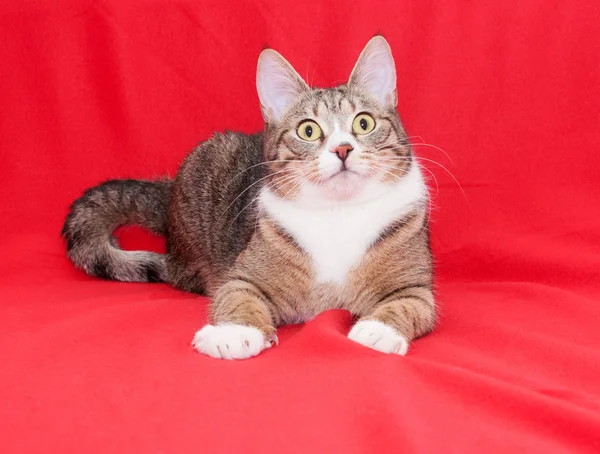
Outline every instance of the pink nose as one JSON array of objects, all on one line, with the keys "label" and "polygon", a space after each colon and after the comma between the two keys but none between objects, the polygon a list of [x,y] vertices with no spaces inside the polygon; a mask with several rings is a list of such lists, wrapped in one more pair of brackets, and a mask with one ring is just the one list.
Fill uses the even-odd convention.
[{"label": "pink nose", "polygon": [[332,152],[336,153],[339,159],[343,162],[347,159],[348,154],[353,150],[353,147],[349,144],[341,144],[335,148]]}]

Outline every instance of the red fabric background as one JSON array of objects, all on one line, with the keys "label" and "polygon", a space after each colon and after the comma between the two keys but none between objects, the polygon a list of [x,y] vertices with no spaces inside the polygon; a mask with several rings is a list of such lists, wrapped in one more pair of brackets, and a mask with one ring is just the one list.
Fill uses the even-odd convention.
[{"label": "red fabric background", "polygon": [[[245,2],[96,0],[68,1],[18,0],[0,7],[0,190],[2,206],[0,228],[0,451],[4,453],[211,452],[359,453],[390,452],[514,452],[547,453],[600,452],[600,166],[599,147],[600,5],[597,1],[432,2],[252,1]],[[195,354],[189,345],[194,332],[205,322],[208,300],[163,286],[104,282],[80,274],[67,262],[58,233],[69,203],[87,187],[109,178],[173,175],[186,153],[199,141],[224,128],[252,132],[262,127],[254,81],[256,59],[264,44],[279,49],[310,83],[327,86],[345,80],[364,44],[378,30],[388,38],[397,61],[400,112],[410,136],[445,149],[454,163],[434,147],[416,146],[418,156],[437,161],[453,173],[464,192],[440,166],[423,161],[438,180],[430,179],[433,197],[432,242],[436,254],[441,323],[436,333],[416,342],[406,358],[382,355],[346,340],[351,318],[342,310],[325,313],[305,325],[281,329],[279,346],[245,362],[218,361]],[[162,247],[160,242],[134,230],[123,239],[128,247]]]}]

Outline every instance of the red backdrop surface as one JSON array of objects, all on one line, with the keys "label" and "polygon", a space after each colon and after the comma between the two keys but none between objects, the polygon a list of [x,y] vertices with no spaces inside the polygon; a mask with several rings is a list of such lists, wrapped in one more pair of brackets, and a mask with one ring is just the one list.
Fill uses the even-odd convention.
[{"label": "red backdrop surface", "polygon": [[[599,152],[600,4],[596,1],[359,2],[291,1],[108,0],[54,1],[18,0],[0,7],[0,214],[0,449],[3,453],[210,452],[362,453],[385,452],[520,452],[543,453],[600,452],[600,159]],[[380,354],[346,340],[352,319],[343,311],[326,312],[307,324],[280,329],[280,345],[247,362],[225,362],[198,355],[189,346],[193,334],[206,320],[208,300],[160,285],[103,282],[76,271],[67,260],[58,234],[69,203],[87,187],[109,178],[172,175],[194,144],[225,128],[253,132],[262,127],[254,79],[256,59],[264,44],[279,49],[311,84],[327,86],[346,80],[362,47],[376,31],[387,36],[397,62],[400,115],[415,143],[435,144],[414,146],[428,171],[434,208],[431,222],[442,323],[434,334],[418,341],[405,358]],[[162,248],[161,242],[136,229],[123,235],[125,246]]]}]

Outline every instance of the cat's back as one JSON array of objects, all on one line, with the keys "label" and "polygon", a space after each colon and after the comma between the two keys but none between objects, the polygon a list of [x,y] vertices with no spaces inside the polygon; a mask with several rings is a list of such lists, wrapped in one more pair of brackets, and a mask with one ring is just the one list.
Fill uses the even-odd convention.
[{"label": "cat's back", "polygon": [[263,153],[263,134],[259,133],[250,135],[233,132],[225,132],[216,134],[196,147],[186,158],[180,168],[174,181],[169,210],[169,226],[168,241],[169,249],[181,256],[186,256],[192,261],[210,261],[210,268],[214,270],[223,270],[230,266],[249,241],[253,230],[256,217],[255,200],[264,181],[260,181],[266,174]]}]

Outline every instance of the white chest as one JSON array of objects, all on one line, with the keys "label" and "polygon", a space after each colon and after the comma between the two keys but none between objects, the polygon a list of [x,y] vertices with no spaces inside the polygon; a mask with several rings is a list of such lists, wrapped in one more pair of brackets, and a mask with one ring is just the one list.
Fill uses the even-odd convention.
[{"label": "white chest", "polygon": [[417,166],[413,166],[412,170],[400,181],[392,186],[374,182],[367,188],[363,200],[333,204],[327,207],[317,203],[318,208],[313,208],[310,203],[284,200],[265,189],[261,195],[261,201],[264,208],[275,221],[291,235],[312,260],[317,282],[343,284],[349,271],[360,263],[366,251],[380,235],[384,229],[394,221],[411,211],[415,205],[425,199],[426,192],[422,177]]}]

